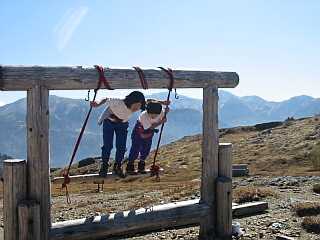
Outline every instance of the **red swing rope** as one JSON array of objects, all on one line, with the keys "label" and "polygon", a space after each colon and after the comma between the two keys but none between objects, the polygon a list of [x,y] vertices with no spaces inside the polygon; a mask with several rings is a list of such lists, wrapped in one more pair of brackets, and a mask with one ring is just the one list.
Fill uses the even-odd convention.
[{"label": "red swing rope", "polygon": [[[93,108],[90,104],[90,108],[87,114],[79,135],[73,150],[71,158],[67,170],[66,168],[63,174],[64,180],[62,184],[62,189],[66,188],[66,193],[67,203],[71,203],[70,195],[69,194],[68,189],[68,185],[71,181],[69,173],[76,154],[78,149],[84,132]],[[101,88],[102,84],[104,85],[106,89],[110,90],[114,90],[110,85],[104,75],[104,68],[101,66],[96,65],[94,66],[98,72],[99,76],[97,87],[94,91],[94,94],[93,101],[95,101],[97,94],[98,90]]]},{"label": "red swing rope", "polygon": [[145,90],[149,88],[148,83],[146,80],[145,75],[143,71],[140,67],[134,66],[133,68],[136,70],[139,76],[142,88]]},{"label": "red swing rope", "polygon": [[[164,127],[165,123],[162,123],[158,140],[157,145],[154,156],[153,163],[153,164],[150,169],[151,175],[152,176],[156,176],[157,181],[160,181],[160,166],[158,165],[156,165],[156,161],[158,154],[161,140]],[[167,89],[168,87],[167,103],[170,99],[170,96],[174,85],[174,81],[173,72],[171,68],[166,69],[162,67],[158,67],[167,74],[169,78],[169,83]],[[166,110],[164,114],[164,118],[166,118],[168,105],[166,106]]]}]

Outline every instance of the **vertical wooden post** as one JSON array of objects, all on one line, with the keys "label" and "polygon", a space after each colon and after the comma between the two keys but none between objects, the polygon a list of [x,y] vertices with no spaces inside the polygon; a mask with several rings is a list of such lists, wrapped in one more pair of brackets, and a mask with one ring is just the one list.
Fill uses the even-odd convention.
[{"label": "vertical wooden post", "polygon": [[4,215],[4,240],[18,240],[18,206],[19,202],[25,199],[27,194],[27,186],[26,179],[27,181],[26,166],[26,160],[5,160],[4,163],[3,185],[4,189],[3,196],[4,194],[4,201],[3,205]]},{"label": "vertical wooden post", "polygon": [[209,212],[208,217],[204,218],[200,225],[200,234],[199,238],[205,240],[211,240],[215,239],[216,217],[216,179],[218,176],[218,108],[218,91],[217,87],[213,86],[209,86],[204,88],[203,95],[203,131],[202,154],[202,170],[201,193],[201,201],[205,202],[210,208]]},{"label": "vertical wooden post", "polygon": [[41,240],[48,240],[49,229],[51,225],[50,212],[50,193],[49,166],[49,112],[49,93],[48,89],[40,85],[36,85],[27,92],[27,160],[28,182],[28,198],[37,201],[40,205],[40,224]]},{"label": "vertical wooden post", "polygon": [[219,170],[218,172],[219,176],[223,176],[225,177],[232,178],[232,144],[230,143],[220,143],[219,146],[219,161],[218,159],[219,165]]},{"label": "vertical wooden post", "polygon": [[217,194],[216,192],[217,200],[217,226],[216,233],[217,231],[217,236],[223,239],[232,239],[232,143],[220,143],[219,146],[219,176],[217,180]]},{"label": "vertical wooden post", "polygon": [[19,240],[40,240],[40,206],[37,202],[33,201],[24,201],[19,204],[18,208],[19,228]]}]

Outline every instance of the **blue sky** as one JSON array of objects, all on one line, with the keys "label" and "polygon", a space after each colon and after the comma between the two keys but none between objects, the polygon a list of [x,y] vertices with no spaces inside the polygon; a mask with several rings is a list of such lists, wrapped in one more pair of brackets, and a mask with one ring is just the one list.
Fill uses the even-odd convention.
[{"label": "blue sky", "polygon": [[[234,71],[240,74],[240,85],[230,92],[239,95],[257,95],[269,100],[281,100],[304,94],[319,97],[320,55],[320,1],[276,0],[236,0],[232,1],[194,0],[176,1],[164,0],[160,1],[142,0],[99,0],[83,1],[79,0],[57,1],[24,1],[2,0],[0,10],[0,64],[24,65],[89,65],[100,64],[111,67],[129,67],[136,65],[146,68],[154,68],[158,66],[169,66],[175,69],[188,69]],[[0,92],[0,104],[11,102],[25,95],[20,92]],[[53,92],[57,95],[84,98],[84,91],[71,92]],[[201,90],[182,90],[180,93],[201,98]],[[126,95],[125,90],[111,94]]]}]

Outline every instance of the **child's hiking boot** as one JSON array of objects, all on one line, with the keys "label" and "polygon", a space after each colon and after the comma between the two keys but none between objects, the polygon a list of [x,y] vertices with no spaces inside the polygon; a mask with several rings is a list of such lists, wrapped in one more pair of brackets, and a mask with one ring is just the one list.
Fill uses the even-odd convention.
[{"label": "child's hiking boot", "polygon": [[128,163],[126,169],[126,173],[129,175],[136,175],[137,174],[134,167],[134,163]]},{"label": "child's hiking boot", "polygon": [[102,162],[99,172],[99,176],[103,177],[107,177],[108,171],[108,167],[109,167],[108,163],[104,162]]},{"label": "child's hiking boot", "polygon": [[139,161],[138,166],[138,173],[142,174],[146,174],[145,166],[145,162],[143,161]]},{"label": "child's hiking boot", "polygon": [[125,178],[125,174],[123,172],[121,164],[115,163],[114,162],[113,173],[117,175],[121,178]]}]

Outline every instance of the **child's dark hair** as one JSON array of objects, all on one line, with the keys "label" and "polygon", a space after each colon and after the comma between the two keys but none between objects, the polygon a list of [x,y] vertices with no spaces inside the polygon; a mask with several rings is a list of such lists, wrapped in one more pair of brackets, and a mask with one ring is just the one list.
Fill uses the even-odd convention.
[{"label": "child's dark hair", "polygon": [[130,93],[130,94],[125,97],[124,101],[125,105],[129,108],[135,103],[141,103],[141,110],[144,110],[146,104],[144,94],[138,91],[134,91]]},{"label": "child's dark hair", "polygon": [[162,110],[162,106],[161,104],[157,102],[151,102],[153,101],[149,102],[148,102],[146,106],[146,109],[147,113],[154,114],[160,114]]}]

